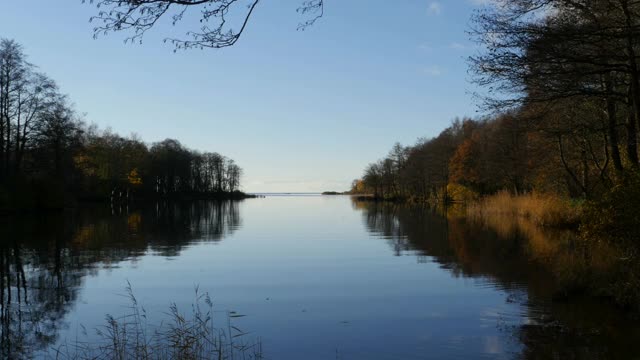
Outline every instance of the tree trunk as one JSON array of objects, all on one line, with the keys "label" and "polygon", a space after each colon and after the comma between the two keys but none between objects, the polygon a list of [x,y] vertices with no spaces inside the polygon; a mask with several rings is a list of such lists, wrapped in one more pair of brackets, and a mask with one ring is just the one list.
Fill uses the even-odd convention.
[{"label": "tree trunk", "polygon": [[[615,101],[610,94],[606,100],[606,104],[608,120],[608,132],[611,152],[611,156],[616,172],[621,173],[623,170],[623,165],[621,159],[619,145],[619,139],[617,127],[617,110]],[[607,75],[605,81],[607,93],[611,94],[613,90],[613,84],[610,75]]]},{"label": "tree trunk", "polygon": [[637,143],[636,122],[640,117],[640,73],[638,68],[634,46],[634,35],[632,31],[634,27],[631,14],[628,7],[628,0],[622,0],[621,5],[625,16],[627,32],[626,40],[627,44],[627,56],[629,60],[629,64],[631,80],[630,90],[631,94],[630,98],[631,110],[627,120],[627,145],[626,147],[628,159],[634,167],[638,167],[639,163],[637,149]]},{"label": "tree trunk", "polygon": [[628,115],[626,126],[627,134],[627,139],[626,150],[628,158],[632,165],[632,166],[637,167],[639,166],[638,152],[637,145],[637,128],[636,126],[637,112],[635,111]]}]

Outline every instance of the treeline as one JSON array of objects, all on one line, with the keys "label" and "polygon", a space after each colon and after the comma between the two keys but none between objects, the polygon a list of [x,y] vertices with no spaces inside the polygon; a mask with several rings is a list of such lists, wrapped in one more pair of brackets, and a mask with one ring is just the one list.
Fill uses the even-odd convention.
[{"label": "treeline", "polygon": [[87,125],[72,107],[67,96],[63,95],[54,81],[39,71],[29,62],[20,44],[13,40],[1,39],[0,44],[0,210],[43,208],[58,208],[72,205],[78,200],[100,200],[129,201],[135,198],[236,198],[245,196],[239,192],[242,170],[233,160],[216,153],[202,153],[186,148],[176,140],[168,139],[149,146],[134,136],[126,138],[108,131],[99,131],[95,125]]},{"label": "treeline", "polygon": [[640,3],[624,0],[523,0],[487,6],[474,16],[472,34],[482,49],[478,55],[469,59],[476,83],[488,92],[483,104],[492,115],[485,118],[458,120],[436,137],[408,147],[396,145],[387,157],[368,166],[361,180],[354,182],[354,192],[369,193],[382,198],[417,198],[443,202],[467,197],[494,193],[503,189],[519,194],[535,190],[576,198],[600,200],[617,185],[629,187],[640,167],[638,151],[638,134],[640,115]]},{"label": "treeline", "polygon": [[[615,182],[608,156],[606,135],[595,126],[591,129],[584,127],[577,132],[558,132],[553,117],[531,118],[532,114],[516,111],[481,119],[458,119],[433,139],[422,139],[412,146],[395,145],[388,156],[368,166],[361,179],[354,182],[352,191],[356,193],[370,193],[379,198],[424,200],[432,202],[463,201],[483,195],[492,194],[505,189],[515,194],[523,194],[534,190],[577,198],[591,198],[599,196]],[[582,116],[581,121],[589,120]]]},{"label": "treeline", "polygon": [[[417,199],[439,204],[459,200],[471,200],[474,204],[466,209],[467,213],[485,221],[494,216],[515,216],[529,222],[532,213],[555,214],[550,221],[561,225],[561,218],[576,218],[579,225],[576,240],[552,244],[566,250],[569,256],[548,254],[553,263],[552,270],[567,282],[567,294],[585,292],[599,297],[610,298],[617,304],[638,311],[640,300],[640,231],[640,164],[638,150],[640,111],[640,2],[628,0],[520,0],[495,2],[474,15],[472,34],[479,44],[479,55],[470,58],[471,70],[478,85],[488,93],[483,103],[491,117],[456,121],[436,137],[408,147],[396,145],[386,158],[368,166],[361,180],[354,182],[354,192],[374,194],[378,198]],[[529,209],[514,209],[527,205]]]},{"label": "treeline", "polygon": [[86,129],[81,143],[82,147],[73,155],[74,170],[79,173],[78,188],[86,192],[85,198],[95,194],[102,198],[106,195],[119,197],[127,196],[127,192],[135,191],[139,195],[164,198],[199,198],[236,193],[239,189],[242,170],[233,160],[216,153],[203,153],[186,148],[175,139],[167,139],[149,146],[135,137],[125,138],[107,131],[99,132]]}]

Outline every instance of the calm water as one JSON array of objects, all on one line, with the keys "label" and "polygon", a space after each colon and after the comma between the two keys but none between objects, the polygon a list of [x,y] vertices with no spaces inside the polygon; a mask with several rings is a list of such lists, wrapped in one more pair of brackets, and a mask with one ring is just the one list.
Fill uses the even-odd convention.
[{"label": "calm water", "polygon": [[153,321],[160,322],[172,301],[187,311],[194,300],[195,286],[211,294],[216,310],[233,310],[248,316],[235,320],[237,326],[261,338],[267,359],[498,359],[522,358],[543,359],[626,359],[639,357],[640,330],[636,323],[607,305],[587,301],[551,302],[554,280],[539,264],[524,232],[507,232],[471,224],[460,218],[439,216],[427,209],[356,203],[348,197],[292,196],[281,195],[239,202],[162,205],[138,210],[94,208],[39,218],[3,218],[0,223],[0,235],[4,241],[0,256],[1,285],[5,299],[10,290],[12,303],[3,305],[2,349],[13,358],[47,357],[46,350],[80,339],[91,339],[107,314],[119,315],[127,311],[127,299],[122,296],[128,280]]}]

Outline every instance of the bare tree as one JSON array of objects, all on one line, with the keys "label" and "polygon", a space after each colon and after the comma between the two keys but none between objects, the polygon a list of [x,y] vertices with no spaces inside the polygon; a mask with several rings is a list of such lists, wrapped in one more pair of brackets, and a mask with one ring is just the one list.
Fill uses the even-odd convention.
[{"label": "bare tree", "polygon": [[37,135],[37,130],[40,123],[46,120],[48,115],[53,107],[58,106],[59,96],[57,86],[55,82],[42,73],[29,73],[26,84],[19,95],[16,107],[14,126],[15,137],[14,144],[14,173],[20,172],[23,158],[28,146],[34,145],[35,138]]},{"label": "bare tree", "polygon": [[55,83],[45,75],[34,71],[34,66],[27,62],[21,46],[13,40],[2,39],[0,43],[0,163],[2,163],[0,171],[5,177],[20,172],[24,155],[28,146],[32,145],[38,124],[44,120],[45,116],[56,103],[59,97],[58,89]]},{"label": "bare tree", "polygon": [[58,96],[50,107],[43,115],[42,121],[39,124],[37,132],[38,140],[39,145],[49,154],[53,162],[53,171],[58,178],[63,178],[69,173],[70,163],[70,150],[80,137],[82,130],[76,114],[68,102],[66,96]]},{"label": "bare tree", "polygon": [[[480,12],[474,19],[476,27],[472,33],[487,50],[471,59],[472,71],[476,74],[476,83],[489,89],[490,95],[485,104],[501,108],[544,103],[553,107],[555,103],[570,99],[600,102],[602,111],[608,115],[609,146],[614,168],[621,173],[624,166],[620,148],[619,124],[626,123],[626,161],[635,168],[639,165],[637,150],[637,123],[640,112],[640,73],[636,62],[640,36],[640,3],[624,0],[520,0],[507,2]],[[624,113],[629,115],[622,119]]]},{"label": "bare tree", "polygon": [[21,104],[22,102],[21,97],[25,91],[30,64],[26,63],[26,57],[23,52],[22,46],[13,40],[1,39],[0,42],[0,165],[0,174],[5,176],[9,174],[12,151],[13,147],[12,145],[14,138],[11,131],[15,128],[13,124],[15,117],[20,115]]}]

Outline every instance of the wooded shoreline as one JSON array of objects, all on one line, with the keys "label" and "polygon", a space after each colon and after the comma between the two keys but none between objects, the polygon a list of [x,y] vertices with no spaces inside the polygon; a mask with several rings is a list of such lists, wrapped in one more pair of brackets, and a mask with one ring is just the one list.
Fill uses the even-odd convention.
[{"label": "wooded shoreline", "polygon": [[222,192],[173,194],[166,196],[155,196],[155,194],[148,196],[141,194],[131,194],[130,199],[122,198],[113,198],[106,196],[90,196],[70,197],[61,203],[44,206],[38,205],[27,207],[0,208],[0,216],[6,215],[51,213],[80,208],[87,206],[99,204],[106,206],[132,206],[136,207],[145,206],[161,202],[187,202],[210,201],[241,201],[247,199],[257,198],[259,196],[238,191],[233,192]]}]

